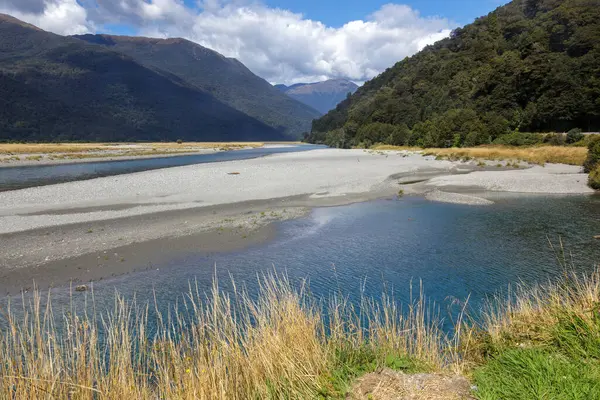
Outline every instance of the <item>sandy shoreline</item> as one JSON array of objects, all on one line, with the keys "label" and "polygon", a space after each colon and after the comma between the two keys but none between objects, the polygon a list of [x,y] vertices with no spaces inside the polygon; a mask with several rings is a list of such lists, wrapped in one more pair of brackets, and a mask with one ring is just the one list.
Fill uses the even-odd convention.
[{"label": "sandy shoreline", "polygon": [[188,250],[209,252],[239,249],[268,239],[273,233],[270,223],[305,215],[311,207],[339,205],[397,195],[400,190],[407,194],[423,195],[433,200],[485,206],[492,202],[484,197],[486,191],[583,194],[594,192],[585,185],[586,177],[577,166],[553,165],[523,169],[509,169],[438,160],[420,155],[394,151],[372,153],[361,150],[322,149],[305,152],[276,154],[264,158],[184,166],[12,191],[0,193],[0,294],[16,293],[34,280],[42,287],[94,280],[132,272],[172,252]]}]

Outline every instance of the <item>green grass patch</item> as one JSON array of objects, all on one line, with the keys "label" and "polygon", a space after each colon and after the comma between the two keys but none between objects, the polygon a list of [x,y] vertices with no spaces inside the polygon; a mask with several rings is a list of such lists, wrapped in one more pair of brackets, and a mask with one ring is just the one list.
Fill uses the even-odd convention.
[{"label": "green grass patch", "polygon": [[596,363],[586,363],[569,358],[558,352],[550,352],[544,349],[536,348],[529,349],[512,349],[502,353],[475,371],[474,376],[477,387],[476,396],[482,400],[584,400],[600,398],[600,369]]},{"label": "green grass patch", "polygon": [[392,354],[384,355],[369,347],[365,346],[357,349],[349,349],[342,347],[335,350],[334,365],[326,374],[321,377],[321,385],[322,389],[319,394],[321,399],[345,399],[347,394],[350,390],[353,383],[356,379],[366,374],[378,371],[382,368],[386,368],[407,373],[427,372],[431,369],[424,363],[404,355]]}]

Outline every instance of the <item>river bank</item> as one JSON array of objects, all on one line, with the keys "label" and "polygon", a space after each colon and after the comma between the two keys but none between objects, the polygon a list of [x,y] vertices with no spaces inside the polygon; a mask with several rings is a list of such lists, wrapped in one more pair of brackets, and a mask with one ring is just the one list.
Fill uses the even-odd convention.
[{"label": "river bank", "polygon": [[33,279],[42,287],[64,284],[69,281],[84,282],[132,272],[142,266],[149,269],[174,252],[189,250],[212,252],[240,249],[269,239],[274,234],[270,223],[303,216],[312,207],[331,206],[397,196],[401,190],[406,194],[430,196],[432,200],[487,205],[499,191],[510,192],[578,194],[591,193],[577,167],[558,165],[518,169],[435,159],[414,153],[392,151],[375,153],[359,150],[322,149],[301,153],[279,154],[261,158],[163,169],[0,193],[0,240],[3,244],[0,254],[1,294],[29,287]]},{"label": "river bank", "polygon": [[133,160],[141,159],[170,157],[199,154],[210,154],[214,152],[277,146],[280,144],[266,144],[261,142],[235,143],[187,142],[189,143],[78,143],[14,144],[0,144],[0,168],[67,164]]}]

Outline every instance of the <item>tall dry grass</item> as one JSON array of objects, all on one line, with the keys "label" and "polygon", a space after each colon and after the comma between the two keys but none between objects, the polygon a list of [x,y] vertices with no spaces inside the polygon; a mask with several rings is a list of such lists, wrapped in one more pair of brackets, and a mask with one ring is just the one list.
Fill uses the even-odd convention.
[{"label": "tall dry grass", "polygon": [[426,149],[425,154],[435,155],[440,157],[460,159],[465,158],[471,158],[489,160],[509,160],[524,161],[535,164],[543,165],[546,163],[559,163],[573,165],[582,165],[587,156],[587,149],[583,147],[549,146],[527,147],[492,146],[492,147],[457,148],[435,149]]},{"label": "tall dry grass", "polygon": [[[260,292],[255,298],[237,287],[227,293],[219,289],[216,280],[209,294],[202,294],[197,285],[190,285],[189,292],[180,306],[161,313],[158,306],[140,306],[116,295],[113,309],[102,313],[96,312],[92,294],[88,306],[78,311],[73,305],[67,313],[55,315],[50,296],[41,298],[39,293],[0,312],[0,399],[158,399],[261,399],[268,398],[313,399],[330,392],[333,371],[345,370],[343,363],[351,363],[354,355],[373,354],[380,362],[391,356],[416,360],[428,370],[450,373],[468,373],[472,368],[485,363],[488,355],[528,344],[551,346],[563,315],[574,315],[591,321],[597,318],[600,294],[600,273],[598,269],[587,276],[566,271],[563,281],[528,288],[521,286],[507,297],[499,297],[487,307],[481,322],[471,321],[463,308],[452,335],[442,332],[440,314],[426,300],[421,286],[418,295],[403,308],[386,294],[380,300],[364,299],[356,306],[345,297],[337,295],[324,302],[311,297],[304,286],[294,287],[285,276],[270,275],[260,280]],[[150,325],[150,316],[158,322]]]},{"label": "tall dry grass", "polygon": [[21,154],[58,154],[95,152],[122,151],[167,151],[171,150],[176,151],[194,151],[204,149],[236,149],[248,147],[256,148],[264,146],[264,142],[185,142],[181,143],[165,142],[159,142],[155,143],[49,143],[29,144],[7,143],[0,143],[0,154],[16,155]]},{"label": "tall dry grass", "polygon": [[[446,346],[437,319],[421,296],[404,312],[387,296],[380,302],[365,299],[358,309],[343,297],[334,297],[324,305],[308,296],[304,288],[295,289],[285,277],[272,275],[261,280],[259,297],[251,298],[245,291],[235,289],[228,294],[220,290],[216,281],[208,296],[204,296],[197,286],[192,286],[182,305],[166,314],[130,303],[117,295],[112,311],[100,314],[94,311],[93,303],[84,312],[73,309],[62,315],[54,315],[50,297],[42,299],[38,293],[22,303],[18,314],[13,312],[14,306],[2,312],[2,334],[0,338],[0,399],[70,398],[75,399],[157,399],[248,399],[281,398],[304,399],[317,398],[324,388],[324,377],[336,366],[339,353],[369,349],[383,357],[390,352],[421,360],[432,368],[442,368],[447,357],[441,349]],[[158,320],[155,333],[150,334],[149,315],[155,312]]]}]

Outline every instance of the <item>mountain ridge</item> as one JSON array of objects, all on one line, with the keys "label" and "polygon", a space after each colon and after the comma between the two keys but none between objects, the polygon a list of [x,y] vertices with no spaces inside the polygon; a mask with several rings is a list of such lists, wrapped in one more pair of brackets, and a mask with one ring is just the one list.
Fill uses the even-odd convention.
[{"label": "mountain ridge", "polygon": [[310,107],[283,94],[262,78],[258,77],[237,59],[226,57],[219,53],[183,38],[162,39],[101,34],[74,35],[74,38],[87,42],[101,45],[126,55],[147,67],[167,72],[209,93],[222,102],[282,132],[290,139],[297,139],[300,134],[310,130],[312,120],[322,114]]},{"label": "mountain ridge", "polygon": [[358,85],[346,79],[332,79],[324,81],[309,83],[299,83],[288,86],[284,85],[275,85],[275,87],[285,93],[289,96],[314,108],[320,112],[325,114],[335,107],[343,100],[347,97],[348,93],[353,93],[358,89]]},{"label": "mountain ridge", "polygon": [[14,140],[33,141],[120,141],[135,140],[158,141],[183,139],[203,141],[232,140],[281,140],[285,138],[281,132],[222,103],[206,92],[191,86],[162,71],[148,69],[123,54],[73,38],[47,32],[4,14],[0,19],[0,99],[4,99],[0,112],[0,141]]}]

